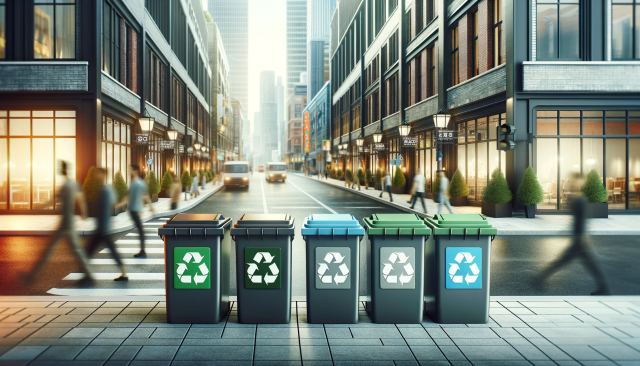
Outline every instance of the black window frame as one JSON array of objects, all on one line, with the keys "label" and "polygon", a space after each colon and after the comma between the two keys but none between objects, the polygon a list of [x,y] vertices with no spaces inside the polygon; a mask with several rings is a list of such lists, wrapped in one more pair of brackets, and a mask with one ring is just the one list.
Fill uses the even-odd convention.
[{"label": "black window frame", "polygon": [[0,18],[0,25],[4,26],[0,30],[0,39],[5,43],[0,49],[2,52],[0,55],[0,60],[3,60],[7,58],[7,39],[10,37],[7,37],[7,22],[8,20],[6,16],[7,10],[6,0],[0,0],[0,8],[1,10],[0,14],[3,18]]},{"label": "black window frame", "polygon": [[[40,3],[37,3],[33,0],[31,2],[31,15],[26,23],[29,28],[29,31],[31,46],[28,51],[32,61],[70,61],[77,60],[79,52],[78,47],[78,34],[77,30],[78,24],[78,5],[79,0],[73,0],[73,3],[57,2],[61,0],[44,0]],[[47,6],[53,6],[53,14],[54,14],[52,22],[53,23],[52,30],[53,31],[52,38],[52,58],[35,58],[35,6]],[[57,8],[63,6],[70,6],[74,8],[74,40],[73,38],[74,58],[57,58],[56,55],[57,44],[56,29],[56,18]]]},{"label": "black window frame", "polygon": [[479,75],[479,38],[478,15],[478,11],[475,11],[472,15],[472,29],[473,33],[471,39],[471,45],[472,51],[471,49],[472,65],[472,77]]},{"label": "black window frame", "polygon": [[[584,12],[587,7],[582,0],[536,0],[536,14],[532,15],[536,17],[536,23],[538,20],[537,7],[542,4],[557,4],[557,26],[556,31],[557,54],[552,58],[541,58],[539,52],[537,52],[537,48],[540,44],[537,35],[537,29],[532,31],[536,32],[536,61],[580,61],[584,60],[585,40],[585,27],[584,22],[585,16]],[[562,45],[560,43],[560,5],[563,4],[574,4],[578,6],[579,21],[578,28],[578,58],[564,58],[560,57]],[[500,2],[503,0],[495,0]]]},{"label": "black window frame", "polygon": [[[640,60],[640,40],[636,39],[636,36],[640,37],[640,30],[636,32],[636,28],[640,28],[640,20],[637,16],[638,11],[634,9],[640,7],[640,0],[626,0],[627,2],[623,2],[624,0],[611,0],[611,17],[609,21],[613,24],[613,11],[615,6],[632,6],[631,18],[632,16],[631,35],[631,49],[632,58],[614,58],[612,50],[611,57],[611,61],[633,61]],[[611,39],[608,40],[613,48],[613,34],[611,34]]]},{"label": "black window frame", "polygon": [[459,66],[459,34],[458,23],[450,29],[451,35],[451,86],[458,85],[460,83]]},{"label": "black window frame", "polygon": [[[503,17],[501,6],[502,6],[502,0],[493,0],[492,25],[492,37],[493,66],[494,68],[499,66],[506,62],[506,60],[502,60],[502,39],[504,35],[502,31]],[[495,19],[499,16],[499,20]]]}]

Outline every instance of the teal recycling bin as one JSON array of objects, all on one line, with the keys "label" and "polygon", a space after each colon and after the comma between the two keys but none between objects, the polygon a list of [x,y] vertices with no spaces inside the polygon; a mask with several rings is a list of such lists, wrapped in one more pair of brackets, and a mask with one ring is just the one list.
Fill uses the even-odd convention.
[{"label": "teal recycling bin", "polygon": [[429,312],[435,322],[454,324],[482,324],[487,323],[489,319],[491,243],[497,234],[497,230],[491,226],[484,215],[476,214],[440,214],[430,218],[424,218],[425,223],[433,230],[435,245],[435,307]]},{"label": "teal recycling bin", "polygon": [[261,324],[285,324],[290,322],[291,308],[291,273],[292,269],[291,248],[295,227],[294,220],[290,215],[282,214],[244,214],[230,231],[236,243],[237,293],[238,321],[242,323]]},{"label": "teal recycling bin", "polygon": [[164,240],[166,297],[167,319],[168,323],[189,324],[209,324],[221,322],[229,311],[230,263],[231,242],[230,231],[232,220],[219,214],[176,214],[159,229],[158,233]]},{"label": "teal recycling bin", "polygon": [[306,243],[307,289],[307,323],[353,324],[358,322],[359,278],[359,260],[360,256],[359,243],[365,233],[364,229],[353,215],[347,214],[314,214],[306,218],[301,231]]}]

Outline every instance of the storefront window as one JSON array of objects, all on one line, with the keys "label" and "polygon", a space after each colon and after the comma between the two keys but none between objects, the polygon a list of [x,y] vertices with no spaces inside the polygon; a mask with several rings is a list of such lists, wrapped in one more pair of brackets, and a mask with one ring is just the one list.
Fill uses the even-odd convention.
[{"label": "storefront window", "polygon": [[4,59],[5,57],[6,41],[6,37],[5,33],[6,25],[5,12],[6,14],[5,7],[5,0],[0,0],[0,59]]},{"label": "storefront window", "polygon": [[629,139],[629,205],[629,209],[640,209],[640,138]]},{"label": "storefront window", "polygon": [[606,111],[606,135],[626,135],[626,111]]},{"label": "storefront window", "polygon": [[131,162],[131,126],[123,122],[108,116],[103,116],[103,147],[102,164],[108,170],[107,179],[107,183],[111,184],[116,173],[120,171],[127,183],[128,181],[128,167]]},{"label": "storefront window", "polygon": [[560,135],[580,135],[580,111],[560,111]]},{"label": "storefront window", "polygon": [[607,187],[608,193],[612,196],[609,203],[609,207],[613,209],[624,209],[625,207],[626,185],[626,139],[606,139],[606,165]]},{"label": "storefront window", "polygon": [[34,42],[34,58],[39,59],[75,59],[75,0],[34,0],[34,22],[33,26]]},{"label": "storefront window", "polygon": [[536,142],[537,153],[536,157],[537,163],[537,175],[543,189],[544,195],[544,201],[538,205],[538,208],[543,209],[555,209],[558,201],[557,176],[558,172],[557,162],[558,158],[557,145],[557,139],[543,139],[539,138]]},{"label": "storefront window", "polygon": [[580,139],[572,138],[560,139],[560,150],[562,154],[559,159],[560,169],[560,193],[559,197],[562,210],[563,209],[569,209],[569,204],[568,200],[571,195],[577,193],[570,191],[570,181],[575,173],[580,174],[581,169],[580,166]]}]

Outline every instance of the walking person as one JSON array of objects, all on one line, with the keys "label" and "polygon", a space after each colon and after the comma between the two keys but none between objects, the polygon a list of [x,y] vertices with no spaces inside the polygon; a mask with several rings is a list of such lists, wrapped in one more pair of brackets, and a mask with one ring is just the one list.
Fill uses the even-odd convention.
[{"label": "walking person", "polygon": [[194,198],[199,196],[198,186],[199,178],[199,174],[196,170],[195,175],[193,178],[192,184],[190,192],[191,198]]},{"label": "walking person", "polygon": [[145,239],[143,227],[140,216],[140,214],[144,207],[144,203],[148,204],[150,210],[153,214],[155,211],[148,193],[147,186],[141,178],[141,172],[139,166],[133,163],[129,168],[130,171],[131,183],[128,194],[115,206],[118,207],[128,203],[128,208],[130,216],[134,223],[140,238],[140,252],[133,256],[137,258],[142,257],[146,257],[145,246]]},{"label": "walking person", "polygon": [[177,210],[178,208],[178,203],[180,200],[180,195],[182,191],[182,186],[178,176],[174,173],[172,172],[171,174],[173,182],[171,187],[170,188],[171,210]]},{"label": "walking person", "polygon": [[324,174],[325,180],[328,180],[328,171],[325,167]]},{"label": "walking person", "polygon": [[583,264],[595,280],[598,287],[591,295],[609,295],[611,292],[608,286],[603,273],[597,264],[589,238],[586,232],[586,213],[588,209],[588,203],[586,197],[580,192],[582,178],[579,173],[574,173],[569,181],[566,185],[571,193],[569,197],[570,210],[573,216],[573,236],[571,244],[559,258],[548,266],[542,271],[536,284],[542,288],[550,276],[575,260],[582,260]]},{"label": "walking person", "polygon": [[449,181],[444,172],[440,171],[438,175],[440,179],[440,185],[438,195],[438,214],[440,214],[443,206],[446,206],[450,213],[452,214],[454,213],[450,204],[448,193],[448,189]]},{"label": "walking person", "polygon": [[84,279],[91,280],[92,274],[88,266],[88,258],[84,249],[81,245],[80,240],[75,227],[74,208],[76,203],[80,206],[81,219],[86,220],[86,205],[83,193],[79,189],[75,181],[68,177],[68,163],[64,161],[60,161],[59,172],[64,178],[65,181],[56,196],[61,202],[61,206],[59,212],[61,216],[60,224],[56,232],[47,246],[45,253],[27,278],[29,280],[33,279],[42,268],[47,261],[59,241],[63,239],[67,239],[71,247],[76,258],[80,263],[85,275]]},{"label": "walking person", "polygon": [[425,214],[427,214],[427,208],[424,196],[425,196],[425,177],[421,174],[421,170],[417,169],[416,175],[413,180],[413,185],[412,189],[413,195],[411,209],[414,209],[417,199],[420,198]]},{"label": "walking person", "polygon": [[391,177],[389,172],[387,171],[385,174],[385,176],[383,182],[383,189],[384,189],[381,193],[379,197],[382,198],[382,196],[385,190],[388,192],[390,200],[390,202],[394,202],[393,201],[391,190],[391,185],[392,185],[391,181]]},{"label": "walking person", "polygon": [[[114,281],[129,281],[121,258],[109,233],[111,228],[110,221],[116,202],[115,193],[110,184],[103,184],[98,197],[98,207],[97,228],[94,234],[91,238],[87,246],[87,255],[90,257],[101,243],[104,243],[111,253],[120,269],[121,273],[119,277],[114,278]],[[103,168],[96,168],[97,179],[102,182],[106,181],[107,170]]]}]

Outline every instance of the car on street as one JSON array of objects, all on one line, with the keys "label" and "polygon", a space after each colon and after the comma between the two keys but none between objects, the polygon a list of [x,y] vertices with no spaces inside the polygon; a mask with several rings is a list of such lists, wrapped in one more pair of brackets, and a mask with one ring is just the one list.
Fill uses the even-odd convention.
[{"label": "car on street", "polygon": [[236,187],[240,186],[244,187],[249,188],[249,179],[250,175],[249,170],[249,163],[246,161],[227,161],[224,165],[224,183],[225,187],[236,186]]},{"label": "car on street", "polygon": [[286,178],[286,167],[285,163],[281,162],[267,162],[266,166],[266,170],[265,179],[269,182],[276,181],[280,181],[284,182]]},{"label": "car on street", "polygon": [[264,164],[260,164],[259,166],[258,164],[258,171],[259,173],[263,173],[265,171],[265,167]]}]

